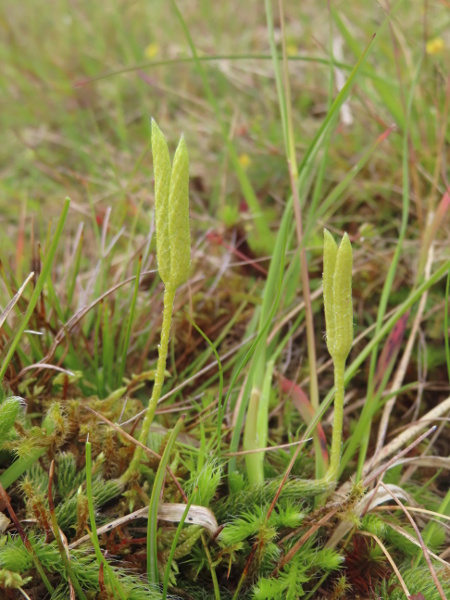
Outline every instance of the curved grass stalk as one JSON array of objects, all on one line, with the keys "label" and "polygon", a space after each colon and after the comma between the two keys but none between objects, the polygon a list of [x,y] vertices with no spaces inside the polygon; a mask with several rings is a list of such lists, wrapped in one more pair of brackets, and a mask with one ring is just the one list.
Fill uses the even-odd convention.
[{"label": "curved grass stalk", "polygon": [[167,466],[170,458],[170,453],[175,442],[184,420],[184,415],[177,422],[171,433],[158,468],[153,486],[148,511],[147,548],[147,571],[149,582],[154,584],[158,584],[159,580],[157,558],[157,536],[158,508],[159,500],[163,485]]},{"label": "curved grass stalk", "polygon": [[33,313],[49,274],[63,230],[69,209],[70,199],[66,198],[60,218],[49,248],[42,266],[42,269],[32,294],[24,317],[4,359],[0,370],[0,383],[1,383],[11,360],[15,352],[20,340]]}]

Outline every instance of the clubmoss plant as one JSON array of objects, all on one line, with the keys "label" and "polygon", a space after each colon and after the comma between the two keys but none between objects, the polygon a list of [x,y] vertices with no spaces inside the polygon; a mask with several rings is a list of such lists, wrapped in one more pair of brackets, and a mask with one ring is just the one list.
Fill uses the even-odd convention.
[{"label": "clubmoss plant", "polygon": [[[141,431],[139,441],[145,446],[163,385],[168,351],[168,346],[174,299],[177,288],[187,281],[191,262],[189,212],[189,160],[187,148],[183,136],[180,140],[171,166],[169,152],[166,140],[156,123],[152,118],[152,149],[154,165],[155,189],[156,235],[158,270],[165,287],[164,300],[163,319],[156,372],[153,390],[148,406]],[[128,481],[133,474],[137,472],[143,449],[137,446],[129,467],[122,477],[122,481]]]},{"label": "clubmoss plant", "polygon": [[329,231],[324,229],[323,287],[324,305],[325,310],[327,347],[332,358],[334,366],[335,392],[333,432],[329,468],[325,479],[331,482],[336,481],[340,464],[343,419],[344,383],[345,362],[350,352],[353,340],[352,278],[353,257],[351,244],[348,236],[345,232],[338,249],[338,247]]}]

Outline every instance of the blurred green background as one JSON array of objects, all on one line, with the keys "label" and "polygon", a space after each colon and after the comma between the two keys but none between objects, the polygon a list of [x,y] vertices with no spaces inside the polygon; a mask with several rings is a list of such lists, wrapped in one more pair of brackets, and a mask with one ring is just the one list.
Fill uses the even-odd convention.
[{"label": "blurred green background", "polygon": [[[224,134],[231,138],[262,207],[271,208],[266,218],[275,218],[288,192],[288,178],[273,66],[271,62],[264,3],[256,0],[218,2],[182,0],[178,6],[195,45],[217,105],[215,110],[205,89],[181,22],[171,2],[115,1],[100,3],[51,0],[45,4],[29,1],[3,0],[0,19],[0,127],[2,139],[0,150],[0,202],[3,231],[0,242],[3,259],[15,252],[18,234],[28,231],[33,214],[36,237],[44,239],[49,217],[57,215],[65,195],[73,199],[66,232],[74,230],[79,220],[103,222],[106,208],[110,206],[112,232],[139,216],[136,232],[148,232],[153,198],[149,149],[149,120],[154,115],[173,147],[181,132],[186,137],[191,157],[192,216],[202,230],[217,226],[215,216],[226,222],[249,219],[242,204],[241,188],[226,151]],[[335,17],[331,16],[326,2],[305,4],[292,1],[283,3],[292,92],[292,106],[298,158],[323,120],[331,96],[336,95],[335,81],[330,81],[330,39],[341,40],[344,76],[355,63],[375,32],[378,36],[368,63],[350,99],[353,125],[338,127],[330,146],[326,182],[331,189],[383,131],[393,123],[398,127],[347,192],[352,212],[384,230],[387,218],[378,220],[376,203],[391,202],[398,206],[401,177],[401,139],[405,102],[415,67],[427,44],[436,40],[434,50],[427,53],[413,107],[415,126],[411,134],[418,164],[433,179],[440,126],[438,117],[444,109],[448,51],[449,12],[442,2],[400,2],[393,5],[390,23],[381,4],[363,1],[332,3]],[[281,53],[280,16],[274,2],[275,32]],[[420,183],[424,201],[433,190],[425,175]],[[418,208],[417,219],[423,218],[424,210]]]}]

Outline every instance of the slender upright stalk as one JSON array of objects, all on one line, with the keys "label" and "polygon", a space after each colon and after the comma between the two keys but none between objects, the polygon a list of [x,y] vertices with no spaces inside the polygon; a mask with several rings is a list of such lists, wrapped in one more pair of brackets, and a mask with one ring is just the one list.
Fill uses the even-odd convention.
[{"label": "slender upright stalk", "polygon": [[66,573],[72,584],[80,600],[88,600],[79,582],[70,562],[70,557],[66,553],[66,549],[61,538],[61,533],[56,516],[53,498],[52,487],[54,472],[55,461],[53,459],[50,467],[48,490],[48,500],[53,532]]},{"label": "slender upright stalk", "polygon": [[[165,286],[164,297],[163,319],[156,372],[152,394],[148,405],[139,440],[145,447],[163,385],[168,352],[168,347],[175,295],[177,288],[188,280],[191,259],[190,246],[189,203],[189,159],[184,137],[181,138],[174,156],[172,166],[166,139],[153,119],[152,121],[152,148],[155,178],[155,211],[157,258],[159,274]],[[121,478],[126,483],[138,470],[143,450],[141,446],[136,446],[133,458],[128,468]]]},{"label": "slender upright stalk", "polygon": [[[172,317],[174,300],[176,289],[174,286],[169,285],[165,287],[164,300],[163,319],[160,342],[158,350],[158,359],[153,389],[144,420],[139,438],[139,442],[144,445],[147,445],[147,440],[154,417],[164,380],[168,351],[168,347]],[[137,472],[140,461],[142,457],[143,449],[141,446],[137,446],[132,460],[127,470],[123,476],[124,481],[128,480],[132,473]]]},{"label": "slender upright stalk", "polygon": [[331,481],[336,481],[339,469],[341,454],[342,437],[344,405],[344,383],[345,361],[335,361],[334,368],[335,395],[334,402],[334,413],[332,437],[329,468],[327,474],[327,479]]},{"label": "slender upright stalk", "polygon": [[328,349],[334,363],[335,393],[333,429],[330,462],[329,468],[325,478],[330,483],[337,480],[340,465],[343,423],[344,385],[345,364],[352,345],[353,337],[352,280],[352,267],[353,263],[352,248],[346,233],[338,247],[330,233],[325,229],[324,234],[324,259],[323,288],[327,341]]},{"label": "slender upright stalk", "polygon": [[164,298],[163,319],[160,343],[158,350],[158,358],[153,390],[144,421],[139,441],[145,445],[149,430],[150,425],[153,420],[159,398],[161,394],[161,390],[164,383],[164,377],[168,352],[168,347],[173,310],[176,287],[169,285],[165,288]]},{"label": "slender upright stalk", "polygon": [[25,547],[30,554],[34,563],[35,567],[39,574],[50,596],[54,594],[55,591],[46,575],[37,555],[27,535],[15,513],[10,502],[10,499],[1,483],[0,484],[0,496],[8,512],[11,519],[15,525],[17,531]]}]

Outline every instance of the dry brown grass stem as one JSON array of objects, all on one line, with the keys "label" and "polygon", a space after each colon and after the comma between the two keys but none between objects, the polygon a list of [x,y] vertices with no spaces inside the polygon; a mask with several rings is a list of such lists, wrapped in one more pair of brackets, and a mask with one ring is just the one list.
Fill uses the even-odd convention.
[{"label": "dry brown grass stem", "polygon": [[27,277],[22,285],[0,314],[0,330],[8,316],[22,295],[24,290],[27,285],[33,278],[35,274],[32,271]]},{"label": "dry brown grass stem", "polygon": [[[410,533],[402,527],[398,525],[394,522],[390,521],[389,524],[390,527],[401,535],[410,542],[416,546],[420,549],[421,545],[419,541]],[[437,561],[441,563],[445,568],[450,569],[450,563],[445,560],[443,556],[439,556],[430,550],[428,549],[429,555]],[[398,510],[404,510],[397,505],[395,508]],[[411,511],[410,507],[406,506],[407,510]],[[440,514],[439,517],[443,517]],[[442,523],[439,524],[442,526]]]},{"label": "dry brown grass stem", "polygon": [[423,451],[421,455],[412,458],[408,467],[401,476],[400,483],[401,485],[410,480],[413,476],[419,466],[424,466],[437,469],[440,468],[450,469],[450,457],[433,456],[428,454],[433,447],[435,443],[441,435],[443,431],[447,429],[450,422],[450,417],[448,418],[443,418],[434,420],[439,423],[427,447]]},{"label": "dry brown grass stem", "polygon": [[382,463],[390,456],[396,452],[410,440],[416,436],[424,428],[450,411],[450,395],[438,405],[431,410],[414,423],[411,423],[405,430],[379,451],[378,455],[366,462],[362,473],[367,474],[370,469],[373,468]]},{"label": "dry brown grass stem", "polygon": [[[361,516],[372,510],[380,504],[386,501],[386,494],[381,494],[379,489],[382,475],[390,468],[403,456],[408,453],[434,431],[436,427],[433,427],[420,436],[395,456],[375,471],[369,474],[363,483],[366,488],[378,479],[378,482],[373,490],[359,501],[354,507],[353,511],[356,515]],[[338,526],[325,546],[334,548],[352,527],[353,523],[343,520]],[[347,480],[334,495],[338,498],[343,498],[347,497],[351,490],[352,483]],[[395,486],[398,494],[402,494],[405,499],[411,500],[409,496],[402,488]]]},{"label": "dry brown grass stem", "polygon": [[340,506],[335,506],[325,515],[315,523],[312,526],[292,547],[286,555],[281,559],[276,568],[273,572],[271,576],[275,576],[295,555],[313,534],[325,524],[340,510]]},{"label": "dry brown grass stem", "polygon": [[[441,519],[445,520],[450,521],[450,516],[426,509],[423,508],[406,505],[406,508],[411,512],[432,516],[436,517],[436,519]],[[382,512],[387,511],[397,511],[402,509],[397,506],[390,505],[388,506],[384,506],[374,507],[374,511]]]}]

